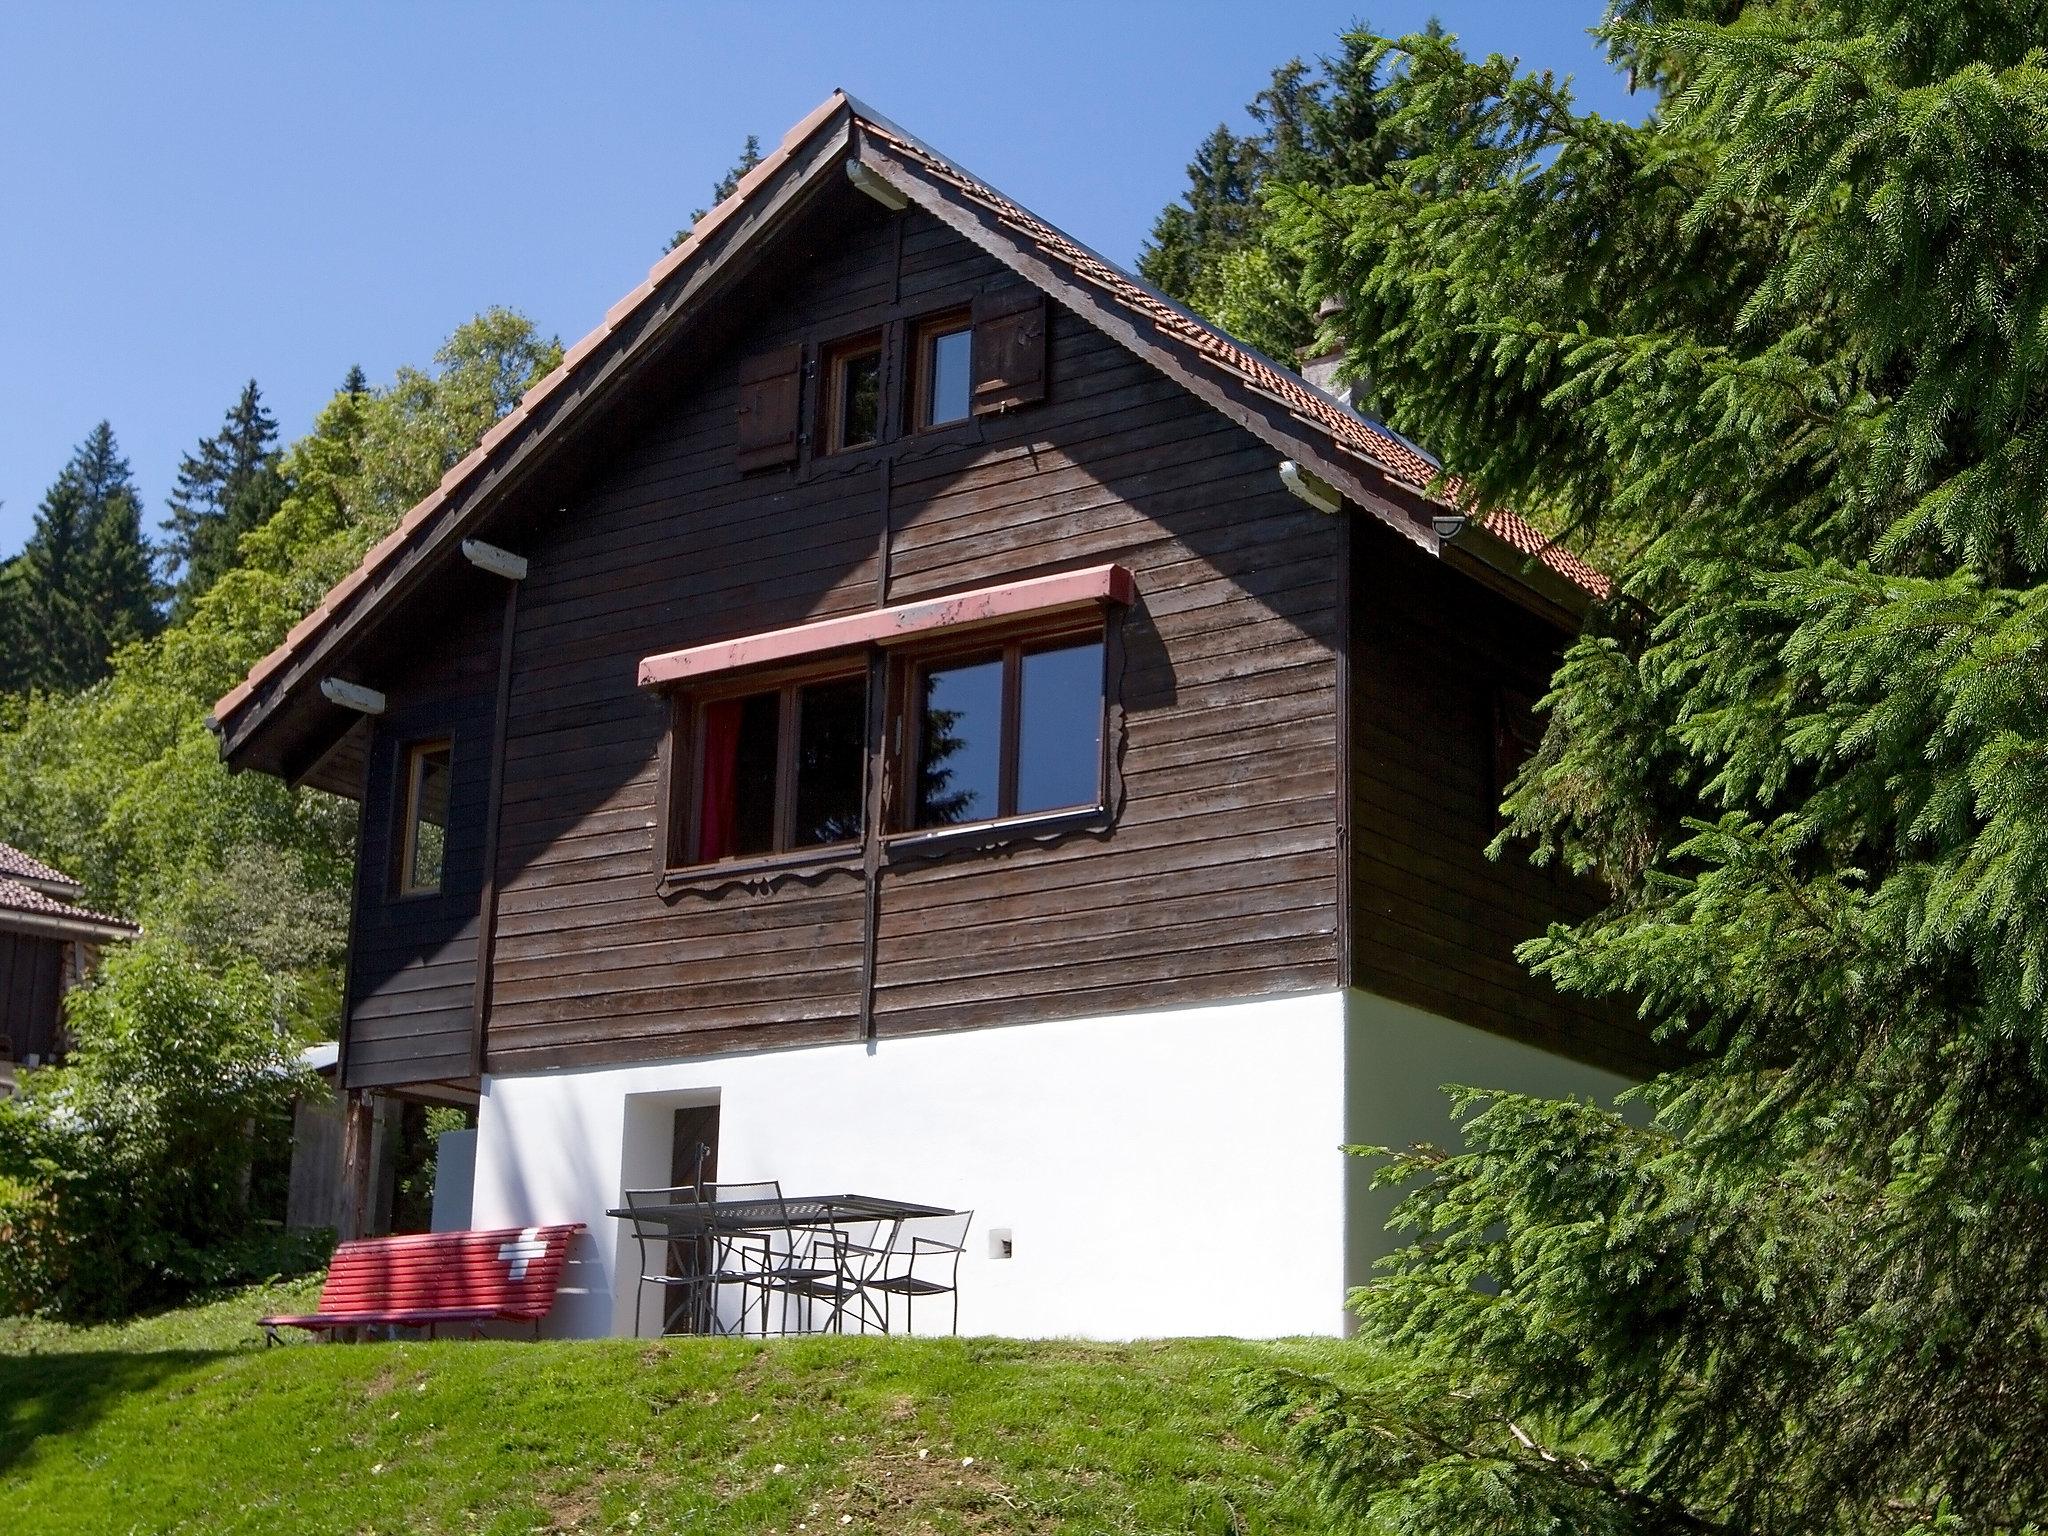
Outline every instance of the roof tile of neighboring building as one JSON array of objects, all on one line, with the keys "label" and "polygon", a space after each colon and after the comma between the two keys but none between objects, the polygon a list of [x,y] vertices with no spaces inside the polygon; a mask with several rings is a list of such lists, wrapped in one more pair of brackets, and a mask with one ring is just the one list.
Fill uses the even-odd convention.
[{"label": "roof tile of neighboring building", "polygon": [[85,924],[112,926],[131,932],[140,931],[124,919],[96,912],[49,895],[15,879],[0,877],[0,914],[17,913],[37,917],[58,918]]},{"label": "roof tile of neighboring building", "polygon": [[[404,551],[420,528],[450,505],[450,498],[485,468],[494,451],[650,301],[670,278],[696,256],[711,233],[734,217],[818,130],[843,110],[995,215],[1085,281],[1095,284],[1198,351],[1210,364],[1235,374],[1349,452],[1418,491],[1436,481],[1439,468],[1415,448],[1138,282],[840,92],[836,91],[790,130],[777,147],[738,183],[734,193],[696,222],[687,236],[651,268],[646,278],[610,308],[600,325],[568,349],[561,364],[537,383],[385,538],[214,706],[213,719],[221,724],[332,621],[351,597]],[[1609,594],[1608,578],[1510,511],[1496,510],[1480,515],[1481,526],[1597,599]],[[1440,484],[1438,496],[1455,502],[1459,487],[1453,479]]]},{"label": "roof tile of neighboring building", "polygon": [[26,880],[77,888],[80,882],[6,843],[0,841],[0,877],[17,881]]}]

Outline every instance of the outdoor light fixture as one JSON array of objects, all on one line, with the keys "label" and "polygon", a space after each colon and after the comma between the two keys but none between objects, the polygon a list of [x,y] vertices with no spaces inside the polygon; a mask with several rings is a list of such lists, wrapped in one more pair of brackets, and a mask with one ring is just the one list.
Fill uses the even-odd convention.
[{"label": "outdoor light fixture", "polygon": [[385,711],[387,702],[385,695],[379,691],[332,676],[321,679],[319,686],[320,694],[330,702],[366,715],[380,715]]},{"label": "outdoor light fixture", "polygon": [[501,548],[476,539],[466,539],[461,542],[460,549],[464,558],[479,569],[516,581],[524,581],[528,571],[528,560]]},{"label": "outdoor light fixture", "polygon": [[1432,530],[1440,540],[1449,541],[1459,536],[1465,528],[1468,520],[1465,515],[1452,513],[1439,513],[1431,515]]},{"label": "outdoor light fixture", "polygon": [[849,159],[846,163],[847,177],[858,190],[894,212],[908,207],[909,198],[871,168],[856,159]]},{"label": "outdoor light fixture", "polygon": [[1342,508],[1342,498],[1336,489],[1292,459],[1281,462],[1278,468],[1279,477],[1287,490],[1297,498],[1325,514],[1335,514]]}]

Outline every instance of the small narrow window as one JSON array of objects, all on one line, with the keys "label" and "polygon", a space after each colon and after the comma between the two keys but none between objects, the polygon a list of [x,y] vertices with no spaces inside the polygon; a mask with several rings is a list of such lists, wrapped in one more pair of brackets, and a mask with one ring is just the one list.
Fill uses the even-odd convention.
[{"label": "small narrow window", "polygon": [[416,744],[407,749],[404,762],[404,833],[398,872],[398,891],[403,895],[438,893],[443,882],[451,775],[451,744],[445,741]]},{"label": "small narrow window", "polygon": [[916,712],[916,761],[909,785],[908,827],[919,830],[1099,805],[1102,797],[1102,735],[1104,711],[1104,646],[1099,634],[1080,639],[1013,643],[992,651],[924,663],[913,671],[912,706]]},{"label": "small narrow window", "polygon": [[881,429],[881,393],[882,349],[880,337],[871,336],[836,346],[826,354],[824,412],[828,453],[870,445],[879,441]]},{"label": "small narrow window", "polygon": [[779,688],[703,702],[697,711],[696,768],[685,864],[705,864],[858,841],[863,832],[867,738],[867,691],[864,673],[792,683]]},{"label": "small narrow window", "polygon": [[969,315],[964,311],[925,321],[915,329],[912,363],[912,419],[919,430],[967,420],[971,410],[971,363],[972,333]]}]

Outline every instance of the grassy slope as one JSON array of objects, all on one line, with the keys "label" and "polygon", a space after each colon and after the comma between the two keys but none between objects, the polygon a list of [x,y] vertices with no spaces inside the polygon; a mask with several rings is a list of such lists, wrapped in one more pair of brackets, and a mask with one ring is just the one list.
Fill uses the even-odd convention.
[{"label": "grassy slope", "polygon": [[507,1532],[553,1529],[702,1532],[1308,1532],[1322,1526],[1285,1485],[1286,1466],[1234,1410],[1236,1374],[1268,1364],[1330,1366],[1343,1357],[1334,1345],[1195,1341],[1121,1346],[945,1339],[543,1343],[457,1342],[259,1349],[249,1319],[273,1304],[298,1305],[312,1288],[292,1285],[109,1329],[0,1321],[0,1505],[8,1532],[246,1531]]}]

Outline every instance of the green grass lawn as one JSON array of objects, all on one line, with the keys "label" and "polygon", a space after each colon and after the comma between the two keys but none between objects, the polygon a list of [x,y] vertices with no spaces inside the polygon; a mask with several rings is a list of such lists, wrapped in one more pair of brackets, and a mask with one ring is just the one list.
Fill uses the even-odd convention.
[{"label": "green grass lawn", "polygon": [[1268,1438],[1236,1411],[1239,1375],[1275,1363],[1348,1370],[1354,1353],[1333,1343],[1249,1344],[1216,1340],[1116,1345],[937,1339],[670,1340],[572,1343],[450,1342],[263,1348],[251,1321],[260,1311],[310,1302],[318,1283],[305,1281],[113,1327],[82,1329],[18,1320],[0,1321],[0,1529],[33,1532],[517,1532],[558,1530],[664,1532],[1305,1532],[1322,1529]]}]

